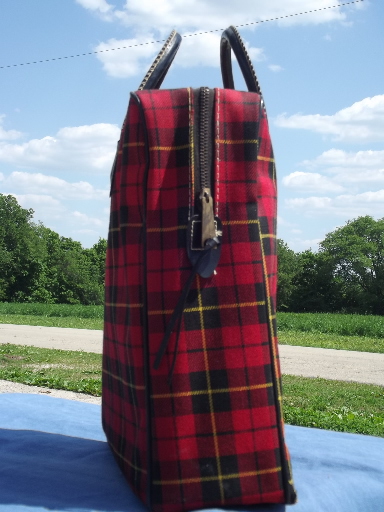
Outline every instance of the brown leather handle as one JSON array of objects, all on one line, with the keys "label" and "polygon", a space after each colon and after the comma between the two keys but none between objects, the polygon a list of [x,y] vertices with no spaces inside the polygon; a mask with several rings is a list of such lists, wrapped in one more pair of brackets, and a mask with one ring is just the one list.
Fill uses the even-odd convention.
[{"label": "brown leather handle", "polygon": [[180,46],[182,38],[174,29],[168,38],[146,74],[139,87],[138,90],[151,89],[158,89],[161,85],[167,73]]},{"label": "brown leather handle", "polygon": [[247,51],[239,33],[234,26],[231,26],[223,32],[221,40],[220,51],[221,69],[224,87],[230,89],[235,89],[233,77],[231,57],[231,51],[233,50],[249,91],[261,94],[261,90],[251,61]]}]

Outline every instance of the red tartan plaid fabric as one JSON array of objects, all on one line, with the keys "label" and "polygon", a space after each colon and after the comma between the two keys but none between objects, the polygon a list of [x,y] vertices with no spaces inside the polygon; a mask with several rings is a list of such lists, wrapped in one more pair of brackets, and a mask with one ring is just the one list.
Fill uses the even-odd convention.
[{"label": "red tartan plaid fabric", "polygon": [[293,503],[296,499],[285,442],[281,406],[281,384],[276,333],[276,189],[275,168],[266,115],[258,94],[215,88],[214,111],[214,208],[223,225],[221,258],[214,275],[207,279],[197,276],[189,293],[182,320],[178,351],[172,382],[168,382],[176,335],[172,337],[158,371],[153,365],[167,326],[191,270],[187,252],[187,225],[192,214],[195,197],[195,122],[196,98],[191,89],[141,91],[132,96],[120,140],[111,190],[111,217],[107,257],[102,410],[104,431],[117,460],[131,486],[146,504],[155,512],[181,512],[200,508],[273,503]]}]

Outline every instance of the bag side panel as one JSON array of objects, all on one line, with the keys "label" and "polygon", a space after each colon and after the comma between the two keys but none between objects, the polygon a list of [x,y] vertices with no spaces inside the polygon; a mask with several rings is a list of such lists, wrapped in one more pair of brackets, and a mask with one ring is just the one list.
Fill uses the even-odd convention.
[{"label": "bag side panel", "polygon": [[[276,190],[274,177],[270,175],[271,147],[258,157],[261,114],[260,96],[253,93],[216,90],[215,111],[215,138],[214,191],[216,213],[223,221],[223,242],[221,258],[215,275],[206,279],[197,277],[189,295],[184,313],[174,374],[170,385],[167,378],[173,361],[175,332],[158,371],[152,368],[168,322],[191,271],[186,252],[187,223],[193,198],[194,160],[194,112],[197,108],[192,91],[186,89],[174,91],[144,91],[138,94],[144,109],[150,149],[147,203],[147,230],[148,320],[150,362],[153,455],[152,508],[159,512],[176,512],[201,508],[285,502],[284,446],[281,439],[274,365],[278,365],[277,354],[271,348],[271,323],[276,265],[276,254],[272,244],[269,252],[263,246],[263,239],[274,239],[276,218]],[[269,134],[264,132],[265,148]]]},{"label": "bag side panel", "polygon": [[[283,417],[281,404],[282,400],[281,373],[278,352],[276,321],[277,263],[276,227],[277,207],[276,171],[266,111],[260,100],[255,101],[255,94],[229,90],[218,90],[217,111],[217,171],[216,206],[218,215],[229,219],[226,224],[226,235],[230,238],[233,251],[231,258],[231,265],[234,269],[234,283],[240,294],[245,290],[235,284],[245,279],[250,286],[253,280],[256,291],[256,300],[264,310],[264,315],[259,315],[258,322],[262,323],[264,330],[261,338],[254,327],[255,340],[265,348],[262,358],[258,358],[260,364],[264,365],[266,378],[266,382],[270,383],[274,394],[269,415],[270,423],[267,428],[274,431],[274,454],[271,449],[269,455],[279,469],[281,490],[283,491],[283,501],[290,504],[296,502],[296,494],[293,485],[289,454],[285,444]],[[253,274],[247,267],[246,246],[251,252]],[[236,239],[240,241],[245,245],[236,245]]]},{"label": "bag side panel", "polygon": [[146,501],[147,469],[147,421],[145,393],[146,389],[144,360],[143,297],[143,186],[146,170],[146,163],[144,133],[136,102],[131,100],[126,118],[122,128],[114,173],[111,186],[111,209],[106,266],[105,311],[103,352],[102,403],[102,422],[109,444],[118,463],[132,487],[142,500]]}]

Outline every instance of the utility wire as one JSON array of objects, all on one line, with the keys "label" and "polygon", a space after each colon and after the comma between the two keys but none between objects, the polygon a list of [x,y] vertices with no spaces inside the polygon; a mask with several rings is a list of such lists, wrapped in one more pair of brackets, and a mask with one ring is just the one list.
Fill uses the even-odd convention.
[{"label": "utility wire", "polygon": [[[113,51],[132,48],[136,47],[165,42],[167,39],[161,39],[132,45],[95,51],[67,56],[53,58],[23,63],[0,66],[0,69],[31,65],[49,62],[86,56]],[[243,27],[280,20],[293,17],[317,12],[329,9],[346,6],[363,2],[365,0],[356,0],[348,2],[334,5],[287,15],[243,24],[236,25],[236,27]],[[191,37],[226,30],[222,28],[221,28],[184,35],[181,37]]]}]

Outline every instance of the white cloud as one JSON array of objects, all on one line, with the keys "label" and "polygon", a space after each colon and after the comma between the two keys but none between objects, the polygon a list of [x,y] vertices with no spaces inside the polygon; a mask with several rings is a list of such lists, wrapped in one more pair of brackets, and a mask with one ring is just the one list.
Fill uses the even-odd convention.
[{"label": "white cloud", "polygon": [[94,50],[102,53],[95,54],[102,63],[104,69],[108,75],[119,78],[123,78],[140,75],[145,73],[154,59],[158,51],[157,45],[149,44],[142,44],[149,40],[154,40],[153,36],[142,36],[137,38],[120,40],[111,39],[98,45]]},{"label": "white cloud", "polygon": [[276,65],[272,64],[267,67],[272,71],[276,73],[279,72],[283,71],[284,68],[282,66],[278,65]]},{"label": "white cloud", "polygon": [[82,225],[92,225],[97,227],[104,226],[105,222],[97,218],[91,217],[86,214],[76,211],[71,214],[71,215],[73,219],[74,219],[76,223],[80,223]]},{"label": "white cloud", "polygon": [[114,12],[114,7],[104,0],[75,0],[78,4],[85,8],[98,14],[106,21],[111,21],[114,19],[113,10]]},{"label": "white cloud", "polygon": [[106,173],[110,171],[116,149],[116,145],[120,135],[120,129],[114,125],[101,123],[92,125],[62,128],[55,136],[47,136],[41,139],[33,139],[22,144],[0,143],[0,161],[12,164],[19,167],[57,170]]},{"label": "white cloud", "polygon": [[[340,184],[347,186],[353,184],[360,184],[360,186],[368,185],[369,187],[373,183],[382,184],[384,181],[384,151],[374,151],[370,150],[355,152],[347,152],[343,150],[335,149],[330,149],[313,160],[305,160],[300,165],[310,170],[315,169],[332,176],[332,181],[335,185]],[[288,186],[288,183],[284,183]]]},{"label": "white cloud", "polygon": [[[204,30],[225,28],[231,24],[237,25],[279,18],[278,23],[286,25],[301,24],[316,24],[327,23],[332,21],[345,22],[347,13],[340,7],[329,9],[336,4],[333,0],[286,0],[282,2],[278,0],[270,0],[266,2],[259,0],[237,0],[235,10],[232,1],[228,0],[171,0],[164,0],[155,2],[151,0],[126,0],[124,7],[120,9],[104,0],[76,0],[83,7],[106,17],[108,21],[112,18],[139,31],[143,29],[148,31],[148,27],[159,27],[159,31],[168,31],[176,26],[178,30],[192,30],[199,29]],[[308,13],[299,16],[295,15],[303,12]]]},{"label": "white cloud", "polygon": [[[153,61],[159,50],[162,45],[156,45],[141,44],[156,38],[152,35],[142,35],[136,38],[121,40],[111,39],[98,45],[94,50],[100,52],[96,56],[102,63],[104,69],[109,76],[120,78],[126,78],[139,75],[144,75]],[[185,68],[197,66],[207,66],[218,67],[220,64],[219,54],[220,40],[220,35],[216,33],[208,33],[202,34],[198,37],[188,37],[188,33],[186,33],[173,65]],[[244,39],[245,45],[252,61],[260,61],[266,59],[262,48],[251,47]]]},{"label": "white cloud", "polygon": [[355,103],[351,106],[341,110],[332,115],[326,115],[316,114],[310,115],[296,114],[289,116],[282,114],[275,119],[275,124],[280,127],[295,129],[302,129],[332,136],[334,140],[357,143],[362,142],[382,141],[384,138],[384,95],[378,95],[373,97],[369,97]]},{"label": "white cloud", "polygon": [[6,130],[2,127],[5,117],[4,113],[3,115],[0,115],[0,140],[14,140],[20,138],[22,135],[22,133],[18,131],[14,130]]},{"label": "white cloud", "polygon": [[13,193],[12,195],[15,197],[20,205],[25,208],[31,208],[37,213],[33,216],[35,221],[40,220],[44,222],[48,221],[49,225],[53,220],[62,219],[66,210],[61,201],[50,196],[41,194],[23,194]]},{"label": "white cloud", "polygon": [[328,197],[313,196],[305,198],[295,198],[285,200],[285,204],[289,208],[299,211],[301,215],[309,217],[318,216],[320,213],[322,216],[329,215],[335,215],[342,216],[346,218],[355,218],[362,215],[371,215],[377,217],[383,217],[384,189],[374,191],[370,191],[357,194],[346,194],[337,196],[332,198]]},{"label": "white cloud", "polygon": [[317,173],[308,173],[304,172],[296,171],[283,178],[282,182],[286,187],[301,190],[309,191],[324,192],[341,192],[345,190],[345,188],[327,177]]},{"label": "white cloud", "polygon": [[333,148],[324,152],[318,157],[312,161],[308,160],[303,161],[301,164],[309,168],[314,168],[323,167],[327,168],[328,172],[338,172],[339,169],[347,167],[360,170],[362,169],[377,168],[384,167],[384,151],[375,151],[371,150],[354,152],[347,152],[343,150]]},{"label": "white cloud", "polygon": [[4,180],[3,186],[7,187],[11,190],[17,190],[23,192],[28,192],[28,194],[45,195],[57,197],[61,200],[73,199],[90,200],[103,200],[108,198],[109,194],[109,190],[103,190],[95,189],[90,183],[82,181],[73,183],[68,182],[57,177],[44,175],[40,173],[14,172]]},{"label": "white cloud", "polygon": [[[103,52],[96,55],[103,64],[105,71],[112,77],[128,77],[135,76],[145,71],[150,62],[149,58],[154,56],[156,45],[151,44],[123,50],[112,51],[112,49],[139,45],[154,40],[165,39],[174,27],[184,36],[194,32],[199,35],[183,39],[182,47],[187,58],[178,58],[175,63],[182,62],[183,67],[198,65],[218,65],[218,45],[216,41],[221,31],[231,25],[242,26],[240,31],[253,30],[259,23],[275,19],[279,25],[302,25],[328,23],[332,21],[345,23],[346,13],[341,7],[331,8],[334,4],[334,0],[270,0],[266,2],[259,0],[237,0],[235,9],[232,0],[163,0],[159,1],[147,0],[127,0],[121,9],[114,3],[109,3],[105,0],[76,0],[79,5],[96,14],[106,21],[114,21],[130,28],[133,32],[133,38],[122,40],[111,39],[96,46],[95,51]],[[251,60],[260,60],[263,51],[258,48],[249,48]],[[281,66],[271,64],[271,70],[277,72],[281,70]],[[301,15],[295,15],[302,12],[308,13]],[[213,30],[216,33],[206,33]],[[310,13],[313,9],[317,12]]]}]

